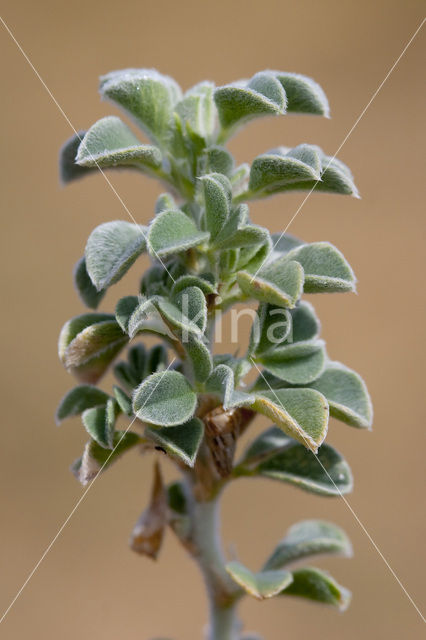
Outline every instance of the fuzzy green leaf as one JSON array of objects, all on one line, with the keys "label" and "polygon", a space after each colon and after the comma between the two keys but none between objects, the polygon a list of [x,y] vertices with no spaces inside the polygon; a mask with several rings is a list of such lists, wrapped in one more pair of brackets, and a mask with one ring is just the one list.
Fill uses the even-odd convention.
[{"label": "fuzzy green leaf", "polygon": [[306,567],[292,572],[293,582],[283,591],[281,595],[286,596],[288,595],[301,597],[325,604],[335,606],[342,611],[346,609],[349,604],[351,596],[350,592],[339,584],[328,574],[315,568]]},{"label": "fuzzy green leaf", "polygon": [[82,458],[76,461],[73,466],[73,471],[79,481],[84,485],[88,484],[92,480],[101,472],[105,471],[109,467],[126,452],[141,443],[141,439],[139,435],[130,431],[115,431],[113,439],[113,447],[112,451],[101,446],[92,439],[86,445]]},{"label": "fuzzy green leaf", "polygon": [[232,578],[239,586],[243,588],[246,593],[260,600],[273,597],[281,592],[292,582],[292,576],[291,572],[283,570],[271,571],[262,571],[258,573],[254,573],[237,561],[233,561],[226,565],[226,570]]},{"label": "fuzzy green leaf", "polygon": [[83,382],[95,384],[105,372],[110,364],[125,345],[128,340],[121,328],[112,316],[108,314],[90,313],[72,319],[64,325],[59,338],[59,355],[66,368],[73,373]]},{"label": "fuzzy green leaf", "polygon": [[100,78],[100,91],[102,96],[111,100],[119,105],[134,118],[148,136],[155,142],[165,143],[169,140],[172,120],[172,112],[175,105],[181,98],[181,90],[174,80],[153,70],[143,69],[126,69],[109,73]]},{"label": "fuzzy green leaf", "polygon": [[132,407],[132,403],[130,397],[119,387],[114,384],[113,390],[116,401],[118,405],[123,413],[129,416],[133,415]]},{"label": "fuzzy green leaf", "polygon": [[146,227],[125,221],[115,221],[102,224],[94,229],[88,238],[85,253],[87,272],[98,291],[102,290],[119,281],[145,249],[146,245]]},{"label": "fuzzy green leaf", "polygon": [[106,406],[95,407],[85,410],[82,415],[83,425],[90,436],[94,440],[101,446],[107,449],[113,449],[113,438],[116,418],[119,411],[119,407],[113,398],[109,398]]},{"label": "fuzzy green leaf", "polygon": [[189,89],[185,94],[182,100],[176,105],[175,110],[184,123],[188,123],[194,132],[206,140],[210,140],[214,131],[216,118],[216,108],[213,100],[214,84],[210,82],[202,82]]},{"label": "fuzzy green leaf", "polygon": [[213,369],[212,358],[210,351],[208,347],[199,336],[189,333],[182,342],[185,351],[191,362],[195,381],[202,383],[206,381]]},{"label": "fuzzy green leaf", "polygon": [[78,148],[86,132],[84,131],[79,131],[66,141],[62,147],[59,154],[59,170],[61,183],[65,185],[73,181],[81,178],[97,170],[98,169],[91,169],[77,165],[75,161]]},{"label": "fuzzy green leaf", "polygon": [[282,264],[277,261],[271,265],[261,268],[259,272],[253,276],[246,271],[241,271],[237,273],[237,281],[242,290],[246,295],[259,301],[273,304],[282,307],[286,307],[293,308],[302,293],[304,277],[303,269],[299,263],[294,261]]},{"label": "fuzzy green leaf", "polygon": [[67,418],[79,415],[89,408],[106,405],[109,398],[108,394],[94,386],[90,385],[78,385],[78,386],[69,391],[62,399],[56,412],[56,421],[58,425],[63,420]]},{"label": "fuzzy green leaf", "polygon": [[287,253],[294,248],[304,244],[303,241],[290,234],[286,233],[277,233],[279,232],[271,234],[272,244],[272,252],[279,254]]},{"label": "fuzzy green leaf", "polygon": [[180,276],[174,283],[171,290],[171,297],[173,298],[183,289],[194,286],[199,288],[206,295],[217,294],[217,289],[215,284],[213,280],[207,279],[206,275],[197,276],[188,274]]},{"label": "fuzzy green leaf", "polygon": [[224,130],[232,131],[254,118],[265,115],[276,115],[284,113],[286,109],[286,96],[281,84],[270,72],[261,72],[253,76],[250,81],[242,81],[221,87],[216,89],[214,96],[219,115],[220,122]]},{"label": "fuzzy green leaf", "polygon": [[204,200],[205,208],[206,229],[210,232],[211,239],[214,240],[225,224],[229,214],[231,196],[232,188],[230,183],[225,179],[228,184],[224,184],[224,176],[219,174],[209,174],[200,178]]},{"label": "fuzzy green leaf", "polygon": [[252,192],[261,194],[266,193],[276,192],[289,185],[306,181],[315,181],[320,180],[321,166],[321,161],[320,150],[316,147],[308,145],[302,145],[288,151],[284,149],[270,152],[257,157],[253,162],[250,173],[249,187]]},{"label": "fuzzy green leaf", "polygon": [[254,400],[254,396],[235,389],[234,371],[227,364],[217,364],[206,382],[206,392],[217,395],[221,399],[223,407],[226,410],[239,406],[250,405]]},{"label": "fuzzy green leaf", "polygon": [[207,305],[205,296],[201,289],[196,286],[190,286],[183,289],[181,289],[173,296],[173,300],[184,316],[185,316],[198,327],[203,334],[207,325]]},{"label": "fuzzy green leaf", "polygon": [[353,482],[349,466],[342,456],[328,444],[323,444],[315,456],[303,446],[283,434],[281,430],[276,427],[272,427],[257,438],[250,446],[235,471],[236,475],[258,475],[294,485],[307,491],[326,496],[336,496],[349,493],[352,489]]},{"label": "fuzzy green leaf", "polygon": [[373,413],[371,400],[366,386],[362,378],[356,372],[337,362],[328,362],[324,371],[321,376],[309,386],[319,391],[326,397],[330,407],[330,414],[334,417],[352,426],[362,428],[370,428],[372,423]]},{"label": "fuzzy green leaf", "polygon": [[164,211],[157,215],[154,219],[149,228],[148,235],[148,247],[150,252],[154,257],[167,255],[181,252],[198,245],[208,240],[209,234],[198,230],[195,224],[186,214],[178,210],[173,211]]},{"label": "fuzzy green leaf", "polygon": [[219,173],[229,177],[232,173],[234,169],[234,159],[232,155],[228,150],[221,146],[213,145],[205,150],[203,159],[204,169],[203,173]]},{"label": "fuzzy green leaf", "polygon": [[75,266],[74,273],[74,283],[80,298],[86,306],[95,310],[105,295],[106,289],[98,291],[93,284],[87,271],[85,257],[82,257]]},{"label": "fuzzy green leaf", "polygon": [[127,126],[116,116],[107,116],[94,124],[86,133],[78,149],[76,160],[77,164],[84,167],[98,167],[105,168],[121,166],[133,166],[151,172],[161,166],[162,158],[160,150],[154,146],[141,143]]},{"label": "fuzzy green leaf", "polygon": [[299,74],[276,71],[275,76],[283,86],[287,97],[287,112],[305,113],[329,117],[329,105],[325,94],[320,86],[315,81],[308,77]]},{"label": "fuzzy green leaf", "polygon": [[199,447],[203,438],[204,432],[204,426],[202,421],[197,418],[193,418],[185,423],[177,426],[171,427],[154,428],[148,427],[144,433],[151,438],[171,455],[176,456],[185,462],[188,466],[193,467],[195,462]]},{"label": "fuzzy green leaf", "polygon": [[316,555],[322,555],[327,554],[340,555],[348,557],[352,556],[352,546],[347,536],[343,530],[335,525],[324,521],[314,520],[305,520],[294,525],[289,529],[286,535],[279,543],[263,567],[264,570],[274,570],[283,568],[289,564],[304,558]]},{"label": "fuzzy green leaf", "polygon": [[173,197],[170,193],[162,193],[157,199],[155,206],[155,213],[157,214],[163,211],[177,208],[176,202]]},{"label": "fuzzy green leaf", "polygon": [[139,419],[150,424],[162,426],[175,426],[186,422],[193,416],[197,401],[197,396],[188,381],[181,373],[174,371],[166,371],[152,374],[135,390],[133,398],[133,410]]},{"label": "fuzzy green leaf", "polygon": [[311,389],[280,389],[275,391],[267,391],[257,394],[252,408],[273,420],[288,435],[300,442],[316,454],[327,433],[329,411],[327,402],[323,395]]},{"label": "fuzzy green leaf", "polygon": [[272,264],[282,263],[286,260],[295,260],[301,264],[305,273],[304,288],[305,293],[316,293],[339,292],[355,291],[356,285],[356,279],[351,267],[339,250],[331,244],[327,242],[316,242],[297,247],[291,251],[284,257]]},{"label": "fuzzy green leaf", "polygon": [[325,353],[324,342],[320,340],[294,343],[283,346],[278,346],[262,356],[257,357],[257,361],[275,376],[291,384],[303,385],[311,383],[318,378],[324,369],[325,363]]}]

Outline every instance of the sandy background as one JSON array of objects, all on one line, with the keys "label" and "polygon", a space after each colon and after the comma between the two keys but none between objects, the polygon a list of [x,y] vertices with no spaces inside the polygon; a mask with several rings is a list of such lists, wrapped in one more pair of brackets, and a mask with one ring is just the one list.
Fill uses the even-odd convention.
[{"label": "sandy background", "polygon": [[[316,298],[330,354],[362,372],[376,404],[374,431],[368,434],[333,422],[328,439],[347,455],[357,481],[349,503],[420,608],[424,602],[424,413],[424,243],[424,101],[422,77],[426,33],[422,30],[339,154],[354,172],[363,200],[316,194],[310,198],[292,226],[292,232],[308,240],[331,240],[347,255],[359,279],[359,294]],[[175,77],[185,88],[207,77],[221,84],[268,67],[311,74],[326,89],[332,109],[332,120],[296,117],[257,121],[231,142],[239,162],[278,144],[317,143],[333,154],[419,24],[425,9],[420,1],[332,2],[180,2],[30,2],[5,0],[2,14],[74,126],[82,129],[115,110],[97,96],[97,77],[108,70],[130,66],[154,67]],[[57,174],[57,150],[72,131],[5,30],[1,31],[2,126],[2,231],[1,235],[2,325],[0,489],[1,493],[0,604],[5,609],[83,492],[67,469],[87,440],[78,419],[57,430],[52,417],[58,401],[73,382],[56,359],[56,339],[64,320],[84,310],[72,288],[71,272],[89,233],[98,223],[127,216],[100,175],[61,190]],[[200,640],[207,606],[197,571],[169,534],[157,566],[127,550],[127,537],[147,497],[152,460],[131,455],[95,484],[0,628],[1,638],[139,640],[162,636],[182,640]],[[241,609],[248,629],[256,629],[268,640],[311,636],[333,640],[421,638],[421,619],[342,500],[318,498],[273,482],[242,482],[231,488],[224,501],[223,526],[227,544],[236,543],[240,558],[255,569],[292,522],[309,517],[326,517],[343,526],[352,538],[356,554],[353,560],[326,559],[318,563],[354,592],[352,605],[346,614],[289,599],[260,604],[247,600]],[[159,186],[131,173],[110,178],[139,222],[149,221]],[[277,231],[283,229],[304,197],[296,193],[252,205],[253,219]],[[119,295],[136,291],[139,270],[135,269],[106,296],[101,308],[112,310]]]}]

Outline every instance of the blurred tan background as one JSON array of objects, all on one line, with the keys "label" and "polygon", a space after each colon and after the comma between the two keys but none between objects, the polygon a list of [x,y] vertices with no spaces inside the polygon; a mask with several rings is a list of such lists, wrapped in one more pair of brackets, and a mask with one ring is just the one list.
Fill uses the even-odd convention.
[{"label": "blurred tan background", "polygon": [[[355,476],[355,489],[348,501],[420,608],[424,607],[424,397],[424,175],[424,55],[426,32],[423,28],[339,154],[352,169],[363,200],[314,193],[291,227],[291,232],[308,240],[331,240],[347,255],[359,279],[358,294],[315,298],[331,355],[364,374],[375,404],[374,432],[366,433],[332,422],[328,439],[347,456]],[[207,77],[221,84],[268,67],[305,73],[321,83],[330,99],[332,119],[293,117],[257,121],[236,137],[231,146],[240,162],[278,144],[318,143],[332,156],[422,19],[425,5],[414,0],[296,2],[266,0],[262,2],[80,1],[4,1],[3,17],[75,127],[84,128],[116,109],[98,99],[97,77],[110,70],[131,66],[154,67],[175,77],[185,88]],[[88,233],[101,222],[127,216],[100,175],[61,190],[57,172],[58,148],[73,132],[4,28],[1,32],[2,124],[2,226],[0,260],[3,292],[1,392],[2,396],[0,596],[1,610],[6,608],[83,492],[67,468],[87,440],[78,419],[57,429],[52,418],[58,401],[73,382],[57,360],[56,339],[63,322],[84,310],[72,286],[71,269],[82,253]],[[130,455],[95,484],[1,626],[0,637],[10,640],[91,638],[141,640],[162,636],[180,640],[198,640],[208,612],[198,572],[169,533],[158,564],[137,557],[127,549],[127,537],[147,499],[152,460]],[[268,640],[310,636],[332,640],[421,638],[422,620],[342,500],[319,498],[273,482],[242,481],[231,488],[223,503],[223,529],[227,545],[234,543],[241,559],[255,569],[293,521],[317,516],[336,521],[348,531],[355,548],[354,560],[327,559],[317,562],[353,591],[353,604],[345,614],[288,598],[262,603],[247,600],[241,609],[247,628],[259,631]],[[126,173],[109,177],[138,221],[148,222],[159,187],[147,179]],[[305,195],[295,194],[257,203],[251,208],[254,220],[276,231],[283,230]],[[136,268],[108,293],[101,308],[112,310],[119,295],[135,292],[140,271]]]}]

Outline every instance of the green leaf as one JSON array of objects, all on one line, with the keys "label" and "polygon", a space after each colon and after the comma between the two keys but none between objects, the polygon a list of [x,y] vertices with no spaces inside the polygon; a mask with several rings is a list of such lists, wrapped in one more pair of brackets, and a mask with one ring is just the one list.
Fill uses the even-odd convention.
[{"label": "green leaf", "polygon": [[78,385],[78,386],[69,391],[62,399],[56,412],[56,421],[58,425],[63,420],[80,414],[87,409],[94,407],[106,405],[109,398],[108,394],[94,386],[90,385]]},{"label": "green leaf", "polygon": [[331,244],[327,242],[317,242],[303,245],[292,250],[284,257],[272,264],[282,263],[286,260],[298,261],[302,266],[305,274],[304,289],[305,293],[318,293],[355,291],[356,287],[356,278],[349,264],[339,250]]},{"label": "green leaf", "polygon": [[172,427],[152,428],[148,427],[145,432],[146,435],[154,440],[157,444],[163,448],[170,454],[176,456],[185,462],[190,467],[194,466],[197,454],[204,435],[204,426],[202,421],[197,418],[193,418],[186,423]]},{"label": "green leaf", "polygon": [[130,431],[115,431],[113,439],[113,447],[112,451],[101,446],[93,440],[89,441],[86,446],[82,458],[73,465],[74,472],[78,480],[84,485],[88,484],[92,480],[101,472],[105,471],[109,467],[126,452],[142,442],[141,437],[137,434]]},{"label": "green leaf", "polygon": [[254,193],[259,194],[275,193],[289,185],[306,181],[316,181],[321,179],[321,159],[320,150],[316,147],[304,144],[294,149],[288,150],[283,148],[258,156],[253,162],[250,173],[249,189]]},{"label": "green leaf", "polygon": [[167,351],[166,347],[162,344],[158,344],[151,348],[148,355],[147,364],[147,368],[150,374],[156,372],[160,370],[164,370],[167,366],[168,360]]},{"label": "green leaf", "polygon": [[89,313],[72,319],[64,325],[59,338],[59,357],[67,369],[76,375],[79,380],[91,384],[96,383],[105,372],[110,364],[128,341],[121,328],[110,314]]},{"label": "green leaf", "polygon": [[243,588],[246,593],[260,600],[273,597],[278,594],[292,582],[292,576],[291,572],[282,570],[274,571],[262,571],[258,573],[254,573],[237,561],[233,561],[226,565],[226,570],[232,578],[239,586]]},{"label": "green leaf", "polygon": [[205,296],[201,289],[196,286],[190,286],[179,290],[173,297],[173,301],[182,313],[185,316],[198,327],[201,332],[204,333],[207,325],[207,305]]},{"label": "green leaf", "polygon": [[214,132],[216,119],[216,108],[213,100],[214,84],[210,82],[202,82],[189,89],[185,94],[182,100],[176,105],[175,110],[184,123],[188,123],[194,132],[206,140],[210,140]]},{"label": "green leaf", "polygon": [[292,572],[293,582],[283,591],[281,595],[288,595],[301,597],[321,603],[335,606],[341,610],[345,610],[349,604],[351,596],[350,592],[339,584],[328,574],[315,568],[306,567]]},{"label": "green leaf", "polygon": [[292,249],[299,246],[305,243],[289,233],[280,233],[278,232],[271,234],[272,242],[272,252],[279,254],[288,253]]},{"label": "green leaf", "polygon": [[203,276],[197,276],[188,274],[180,276],[174,283],[171,290],[171,296],[173,300],[179,292],[188,287],[198,287],[206,295],[216,294],[217,290],[216,286],[213,281],[210,280]]},{"label": "green leaf", "polygon": [[291,384],[303,385],[311,383],[318,378],[324,369],[325,365],[325,353],[324,342],[320,340],[294,343],[283,346],[278,346],[267,353],[256,358],[256,360],[275,376]]},{"label": "green leaf", "polygon": [[77,165],[75,161],[78,148],[86,132],[84,131],[80,131],[67,140],[62,147],[59,154],[59,165],[60,179],[63,186],[73,181],[83,177],[89,173],[93,173],[96,169],[91,169]]},{"label": "green leaf", "polygon": [[246,271],[241,271],[237,273],[237,280],[240,287],[246,295],[259,301],[273,304],[282,307],[286,307],[293,308],[302,293],[304,277],[303,269],[298,262],[293,261],[282,264],[277,261],[272,264],[262,268],[253,276]]},{"label": "green leaf", "polygon": [[204,150],[204,156],[202,160],[205,165],[203,173],[218,173],[229,177],[233,171],[234,167],[234,159],[232,155],[228,150],[221,146],[214,145]]},{"label": "green leaf", "polygon": [[102,96],[111,100],[119,105],[134,118],[148,136],[155,142],[165,143],[169,140],[172,120],[172,112],[175,105],[181,98],[181,90],[174,80],[153,70],[143,69],[126,69],[109,73],[100,79],[100,91]]},{"label": "green leaf", "polygon": [[98,291],[102,290],[119,281],[145,249],[146,245],[146,227],[125,221],[113,221],[102,224],[94,229],[88,238],[85,253],[87,272]]},{"label": "green leaf", "polygon": [[276,427],[272,427],[261,435],[252,443],[235,470],[235,475],[258,475],[294,485],[307,491],[326,496],[336,496],[349,493],[352,489],[353,483],[350,468],[342,456],[328,444],[323,444],[316,457],[303,446],[283,434],[281,430]]},{"label": "green leaf", "polygon": [[279,389],[275,391],[265,391],[257,394],[255,401],[252,406],[253,409],[275,421],[280,428],[287,434],[315,453],[325,438],[327,432],[329,411],[327,402],[323,395],[311,389]]},{"label": "green leaf", "polygon": [[254,400],[254,396],[241,391],[235,390],[234,372],[231,367],[225,364],[218,364],[214,369],[206,382],[206,392],[217,395],[221,399],[224,410],[228,410],[235,407],[251,404]]},{"label": "green leaf", "polygon": [[181,252],[198,245],[208,240],[209,234],[198,230],[195,224],[186,214],[178,210],[173,211],[163,211],[156,216],[149,227],[148,236],[148,247],[151,254],[157,257]]},{"label": "green leaf", "polygon": [[[232,189],[231,185],[227,179],[221,174],[208,174],[200,178],[205,207],[206,230],[210,232],[211,239],[214,240],[225,224],[229,214]],[[225,178],[226,184],[224,182]]]},{"label": "green leaf", "polygon": [[75,266],[74,273],[74,283],[80,298],[85,305],[95,310],[105,295],[106,290],[100,290],[99,292],[93,284],[87,271],[85,258],[83,256]]},{"label": "green leaf", "polygon": [[127,296],[119,300],[116,307],[116,318],[122,329],[132,338],[140,331],[151,331],[155,333],[163,333],[167,331],[158,314],[153,298],[150,299],[143,296]]},{"label": "green leaf", "polygon": [[135,391],[133,398],[133,410],[139,419],[150,424],[162,426],[175,426],[188,421],[193,416],[197,401],[197,396],[188,381],[180,372],[168,371],[155,373],[148,377]]},{"label": "green leaf", "polygon": [[352,546],[347,536],[343,530],[335,525],[324,521],[314,520],[305,520],[294,525],[289,529],[286,535],[279,543],[263,567],[264,570],[274,570],[283,568],[289,564],[304,558],[315,555],[334,554],[350,557],[352,554]]},{"label": "green leaf", "polygon": [[157,199],[155,206],[155,213],[157,214],[163,211],[172,209],[176,209],[177,205],[173,197],[170,193],[162,193]]},{"label": "green leaf", "polygon": [[289,337],[288,341],[297,342],[312,340],[318,337],[321,329],[320,321],[316,315],[314,308],[309,302],[303,301],[299,301],[296,307],[289,312],[292,318],[292,323],[291,334]]},{"label": "green leaf", "polygon": [[261,303],[258,308],[256,316],[251,329],[249,349],[249,355],[256,354],[258,355],[276,349],[278,345],[281,345],[292,332],[292,316],[289,310],[265,303]]},{"label": "green leaf", "polygon": [[107,116],[94,124],[86,133],[78,149],[76,160],[77,164],[84,167],[98,167],[105,168],[121,166],[133,166],[151,173],[161,166],[162,158],[160,150],[154,146],[141,143],[127,126],[116,116]]},{"label": "green leaf", "polygon": [[329,107],[327,98],[321,87],[315,81],[308,77],[299,74],[276,71],[275,76],[282,85],[285,91],[287,99],[287,112],[305,113],[329,117]]},{"label": "green leaf", "polygon": [[113,449],[113,438],[115,427],[115,423],[120,410],[119,406],[113,398],[109,398],[105,406],[89,408],[84,411],[82,415],[82,421],[84,426],[91,437],[94,440],[101,446],[108,449]]},{"label": "green leaf", "polygon": [[217,88],[215,92],[214,97],[218,110],[220,122],[224,130],[231,132],[240,126],[254,118],[265,115],[276,115],[285,113],[286,107],[286,96],[281,84],[270,72],[261,72],[253,76],[250,81],[242,81]]},{"label": "green leaf", "polygon": [[133,415],[132,407],[132,403],[130,397],[118,386],[114,385],[113,390],[116,401],[120,408],[122,412],[129,416]]},{"label": "green leaf", "polygon": [[370,428],[372,424],[373,412],[371,400],[366,386],[362,378],[356,372],[337,362],[328,362],[324,371],[320,377],[309,386],[319,391],[326,397],[330,407],[330,414],[334,417],[352,426],[362,428]]},{"label": "green leaf", "polygon": [[208,378],[212,371],[213,366],[211,354],[208,347],[199,336],[189,333],[182,342],[185,351],[191,362],[195,381],[202,383]]},{"label": "green leaf", "polygon": [[185,340],[188,334],[194,334],[201,337],[203,332],[201,330],[198,324],[186,316],[178,306],[167,300],[162,298],[154,300],[154,304],[164,322],[173,333],[173,335],[182,341],[182,336],[185,336]]}]

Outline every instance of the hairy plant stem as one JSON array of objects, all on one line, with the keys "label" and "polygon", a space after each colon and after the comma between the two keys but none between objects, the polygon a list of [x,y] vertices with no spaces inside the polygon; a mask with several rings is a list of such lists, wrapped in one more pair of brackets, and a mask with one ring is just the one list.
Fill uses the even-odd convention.
[{"label": "hairy plant stem", "polygon": [[240,627],[236,615],[236,606],[241,592],[225,571],[225,562],[220,537],[220,525],[219,510],[220,490],[204,500],[200,495],[192,479],[187,478],[186,489],[189,515],[191,522],[190,540],[186,547],[199,567],[204,579],[209,601],[210,617],[207,640],[238,640]]}]

